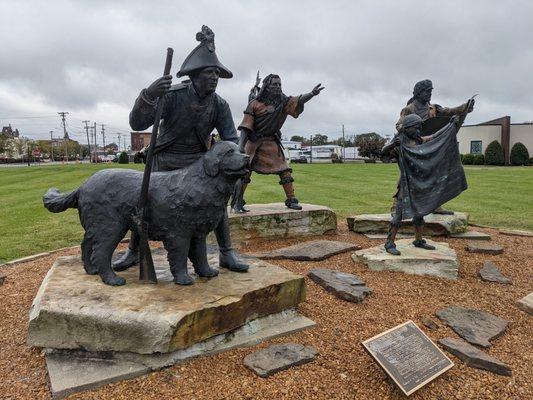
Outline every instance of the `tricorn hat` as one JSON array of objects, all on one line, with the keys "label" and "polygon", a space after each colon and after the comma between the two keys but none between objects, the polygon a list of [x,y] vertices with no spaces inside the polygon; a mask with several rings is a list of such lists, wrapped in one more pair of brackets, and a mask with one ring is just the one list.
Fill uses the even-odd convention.
[{"label": "tricorn hat", "polygon": [[177,74],[177,77],[188,75],[193,71],[209,67],[217,67],[220,71],[220,78],[232,78],[233,76],[232,72],[219,61],[215,52],[214,35],[213,31],[207,26],[203,25],[201,31],[196,34],[196,38],[200,43],[186,58]]}]

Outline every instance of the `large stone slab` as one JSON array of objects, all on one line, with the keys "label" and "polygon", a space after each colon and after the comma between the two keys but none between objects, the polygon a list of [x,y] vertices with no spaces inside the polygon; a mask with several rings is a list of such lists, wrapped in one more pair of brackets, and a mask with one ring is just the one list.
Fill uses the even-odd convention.
[{"label": "large stone slab", "polygon": [[[450,215],[430,214],[424,218],[425,224],[423,229],[424,235],[429,236],[447,235],[466,232],[468,225],[468,213],[455,212],[454,215]],[[390,213],[384,214],[364,214],[352,216],[347,218],[349,230],[359,233],[387,233],[391,217]],[[406,234],[413,234],[414,228],[412,224],[412,220],[404,220],[398,232]]]},{"label": "large stone slab", "polygon": [[486,243],[475,242],[467,243],[466,249],[468,252],[486,254],[493,255],[497,255],[501,254],[505,251],[502,246],[496,244]]},{"label": "large stone slab", "polygon": [[[362,235],[369,239],[378,239],[383,240],[387,238],[389,234],[385,233],[366,233]],[[396,239],[412,238],[414,240],[415,235],[414,231],[410,233],[412,234],[403,234],[399,233],[396,235]]]},{"label": "large stone slab", "polygon": [[250,369],[258,375],[265,378],[272,375],[277,372],[288,369],[293,366],[301,365],[310,362],[315,359],[318,353],[313,347],[306,346],[294,343],[287,343],[273,345],[261,350],[248,355],[244,359],[244,365]]},{"label": "large stone slab", "polygon": [[365,286],[365,282],[360,279],[355,275],[329,269],[311,269],[308,274],[309,278],[329,292],[333,294],[340,299],[357,303],[362,302],[366,297],[372,293],[371,289]]},{"label": "large stone slab", "polygon": [[513,236],[529,237],[533,237],[533,232],[529,231],[521,230],[499,230],[499,233],[504,235]]},{"label": "large stone slab", "polygon": [[525,312],[529,313],[527,314],[533,315],[533,292],[532,292],[528,294],[528,295],[521,299],[516,302],[517,307]]},{"label": "large stone slab", "polygon": [[335,214],[330,208],[323,206],[302,203],[302,210],[292,210],[287,208],[284,203],[272,203],[268,204],[254,204],[247,206],[251,212],[239,214],[229,212],[229,220],[232,239],[235,243],[244,243],[251,240],[259,238],[264,239],[274,239],[321,235],[328,233],[333,233],[337,228],[337,219]]},{"label": "large stone slab", "polygon": [[483,232],[473,231],[465,231],[467,232],[458,233],[454,233],[450,234],[450,237],[455,238],[465,239],[472,240],[491,240],[491,236],[488,234]]},{"label": "large stone slab", "polygon": [[468,366],[489,371],[499,375],[510,376],[512,375],[511,368],[506,364],[467,343],[462,340],[454,338],[444,338],[439,340],[439,342],[447,351],[456,356],[468,365]]},{"label": "large stone slab", "polygon": [[[127,279],[127,285],[120,287],[112,287],[103,284],[98,276],[87,275],[78,256],[62,257],[58,259],[46,276],[31,307],[28,337],[28,344],[32,346],[66,349],[84,349],[90,351],[114,351],[147,354],[158,352],[165,353],[185,348],[209,338],[235,329],[254,319],[296,307],[305,297],[305,283],[304,278],[280,267],[255,259],[250,259],[250,269],[248,273],[237,273],[222,269],[217,277],[211,279],[197,278],[195,284],[190,286],[180,286],[173,283],[164,250],[158,250],[153,255],[159,284],[142,284],[138,279],[138,267],[118,274]],[[217,251],[213,251],[209,256],[210,265],[217,268],[218,260]]]},{"label": "large stone slab", "polygon": [[494,282],[504,284],[510,284],[512,283],[510,279],[503,275],[496,265],[488,260],[479,271],[479,275],[483,281]]},{"label": "large stone slab", "polygon": [[436,313],[437,317],[448,325],[459,335],[469,342],[486,348],[491,346],[490,340],[494,339],[502,335],[505,331],[508,325],[508,321],[483,311],[455,306],[440,310]]},{"label": "large stone slab", "polygon": [[424,275],[440,277],[450,279],[457,279],[458,275],[459,262],[455,251],[446,243],[436,242],[427,239],[427,243],[436,247],[436,250],[426,250],[415,247],[412,243],[412,239],[404,239],[396,241],[397,249],[401,252],[400,256],[391,255],[385,251],[383,244],[370,248],[357,251],[352,255],[354,262],[362,262],[371,269],[376,271],[389,270],[402,272],[417,275]]},{"label": "large stone slab", "polygon": [[140,364],[132,362],[90,358],[76,357],[65,355],[52,354],[46,356],[46,362],[50,384],[50,388],[53,399],[57,400],[78,392],[95,389],[104,385],[134,378],[150,372],[150,368]]},{"label": "large stone slab", "polygon": [[99,353],[76,350],[64,350],[46,349],[46,361],[52,394],[55,399],[77,392],[94,389],[109,383],[133,378],[161,368],[185,361],[191,358],[200,356],[211,355],[236,348],[255,345],[265,340],[306,329],[315,325],[313,321],[300,315],[294,310],[290,310],[253,320],[245,325],[230,332],[213,337],[184,349],[169,353],[143,354],[120,352],[109,352]]},{"label": "large stone slab", "polygon": [[359,249],[362,247],[350,243],[337,241],[323,240],[318,240],[300,243],[290,246],[263,252],[250,254],[253,256],[262,259],[289,259],[299,261],[320,261],[338,254],[353,250]]}]

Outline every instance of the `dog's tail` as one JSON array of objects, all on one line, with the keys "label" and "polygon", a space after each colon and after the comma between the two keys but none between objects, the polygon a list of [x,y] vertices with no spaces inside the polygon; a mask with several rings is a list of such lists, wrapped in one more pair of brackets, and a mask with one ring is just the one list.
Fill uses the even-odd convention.
[{"label": "dog's tail", "polygon": [[45,207],[51,212],[58,213],[64,211],[69,208],[77,208],[78,204],[79,193],[79,189],[64,194],[60,193],[57,188],[50,188],[43,197],[43,202]]}]

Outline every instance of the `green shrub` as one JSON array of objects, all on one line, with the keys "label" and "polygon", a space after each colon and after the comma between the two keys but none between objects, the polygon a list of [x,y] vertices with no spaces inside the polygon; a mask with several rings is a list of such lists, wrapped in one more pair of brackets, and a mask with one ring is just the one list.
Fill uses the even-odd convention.
[{"label": "green shrub", "polygon": [[126,152],[121,152],[118,158],[118,163],[121,164],[128,164],[129,162],[129,158]]},{"label": "green shrub", "polygon": [[462,163],[465,165],[472,165],[474,161],[474,154],[464,154],[462,158]]},{"label": "green shrub", "polygon": [[460,158],[462,164],[463,162],[464,154],[460,154]]},{"label": "green shrub", "polygon": [[513,145],[513,146],[511,150],[510,157],[510,163],[513,165],[528,165],[529,159],[529,154],[527,149],[524,144],[520,143],[522,142],[518,142]]},{"label": "green shrub", "polygon": [[485,163],[488,165],[504,165],[505,161],[503,148],[499,142],[495,140],[488,145],[485,151]]},{"label": "green shrub", "polygon": [[133,161],[135,164],[139,164],[143,163],[143,159],[140,153],[138,151],[134,156]]},{"label": "green shrub", "polygon": [[485,158],[483,154],[476,154],[475,156],[474,154],[473,163],[475,165],[484,165],[485,163]]},{"label": "green shrub", "polygon": [[533,158],[532,156],[529,160],[529,165],[533,165]]}]

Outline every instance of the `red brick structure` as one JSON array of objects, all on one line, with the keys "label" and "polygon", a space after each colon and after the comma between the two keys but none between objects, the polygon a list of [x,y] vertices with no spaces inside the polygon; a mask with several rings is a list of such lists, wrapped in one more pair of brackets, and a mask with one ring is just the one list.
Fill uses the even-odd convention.
[{"label": "red brick structure", "polygon": [[131,132],[131,150],[135,152],[139,151],[144,147],[149,145],[151,136],[151,132]]}]

